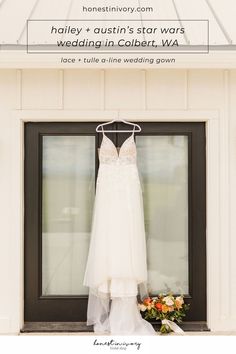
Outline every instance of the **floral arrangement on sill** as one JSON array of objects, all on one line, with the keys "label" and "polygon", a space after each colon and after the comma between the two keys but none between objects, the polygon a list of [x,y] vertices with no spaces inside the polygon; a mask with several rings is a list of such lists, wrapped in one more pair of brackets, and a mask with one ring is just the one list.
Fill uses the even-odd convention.
[{"label": "floral arrangement on sill", "polygon": [[184,303],[184,296],[178,296],[174,297],[172,293],[168,294],[160,294],[156,297],[151,297],[145,298],[142,302],[138,304],[140,311],[144,313],[144,318],[147,320],[153,319],[162,321],[161,322],[160,334],[164,334],[172,332],[179,333],[183,333],[183,330],[174,322],[181,323],[183,319],[186,315],[186,311],[189,309],[190,305]]}]

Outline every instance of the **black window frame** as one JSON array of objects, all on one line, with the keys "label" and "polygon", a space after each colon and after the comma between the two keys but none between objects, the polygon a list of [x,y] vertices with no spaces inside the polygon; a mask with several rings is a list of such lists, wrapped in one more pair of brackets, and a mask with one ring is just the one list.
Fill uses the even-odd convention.
[{"label": "black window frame", "polygon": [[[42,228],[42,136],[47,135],[87,135],[94,136],[96,146],[95,161],[96,177],[99,165],[97,152],[102,140],[102,134],[96,133],[97,122],[56,122],[35,123],[27,122],[24,127],[25,145],[24,187],[25,199],[24,206],[25,210],[24,227],[24,295],[25,299],[24,312],[24,323],[53,322],[80,322],[85,324],[87,309],[87,296],[81,295],[75,296],[53,295],[41,296],[42,247],[41,242]],[[159,122],[137,122],[143,130],[137,135],[188,135],[188,179],[189,223],[189,293],[185,296],[186,302],[190,303],[190,309],[182,327],[188,328],[207,329],[206,320],[206,191],[206,160],[205,137],[205,123]],[[130,133],[107,133],[115,145],[120,146]],[[123,123],[114,123],[111,129],[124,129]],[[86,330],[86,324],[83,329]]]}]

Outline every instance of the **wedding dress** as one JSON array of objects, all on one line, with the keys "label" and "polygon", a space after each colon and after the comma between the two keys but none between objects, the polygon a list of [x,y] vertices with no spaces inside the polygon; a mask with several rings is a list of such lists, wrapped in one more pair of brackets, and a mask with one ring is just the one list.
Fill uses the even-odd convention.
[{"label": "wedding dress", "polygon": [[89,287],[89,297],[87,315],[87,325],[94,325],[94,333],[100,333],[118,335],[154,335],[155,331],[150,323],[143,319],[138,308],[137,295],[143,298],[148,296],[147,285],[146,243],[145,236],[142,193],[136,161],[136,147],[134,137],[134,132],[126,139],[118,152],[113,142],[103,132],[103,139],[100,147],[99,158],[100,164],[97,178],[90,244],[83,284]]}]

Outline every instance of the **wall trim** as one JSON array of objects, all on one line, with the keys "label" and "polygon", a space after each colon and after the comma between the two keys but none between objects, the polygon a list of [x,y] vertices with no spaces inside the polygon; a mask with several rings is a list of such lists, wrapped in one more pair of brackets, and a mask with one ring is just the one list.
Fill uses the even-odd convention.
[{"label": "wall trim", "polygon": [[70,122],[83,121],[106,121],[119,118],[134,121],[157,121],[190,122],[194,121],[199,122],[206,122],[210,120],[219,118],[219,110],[136,110],[100,110],[96,111],[82,110],[14,110],[13,113],[14,118],[23,122],[36,122],[38,121],[53,122],[72,121]]},{"label": "wall trim", "polygon": [[8,317],[0,317],[0,334],[7,334],[11,333],[10,318]]}]

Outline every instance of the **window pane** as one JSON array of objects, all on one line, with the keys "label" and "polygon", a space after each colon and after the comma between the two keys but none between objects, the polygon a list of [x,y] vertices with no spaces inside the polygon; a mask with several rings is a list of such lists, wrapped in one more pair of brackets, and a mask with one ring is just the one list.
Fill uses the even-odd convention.
[{"label": "window pane", "polygon": [[43,295],[80,295],[87,294],[87,288],[82,285],[88,251],[91,227],[92,211],[95,189],[95,136],[43,136],[43,165],[42,232],[42,291]]},{"label": "window pane", "polygon": [[143,191],[145,223],[147,242],[148,273],[150,289],[153,294],[161,292],[166,292],[170,290],[176,293],[181,293],[188,294],[189,285],[188,282],[188,136],[137,136],[136,138],[138,153],[138,163]]}]

